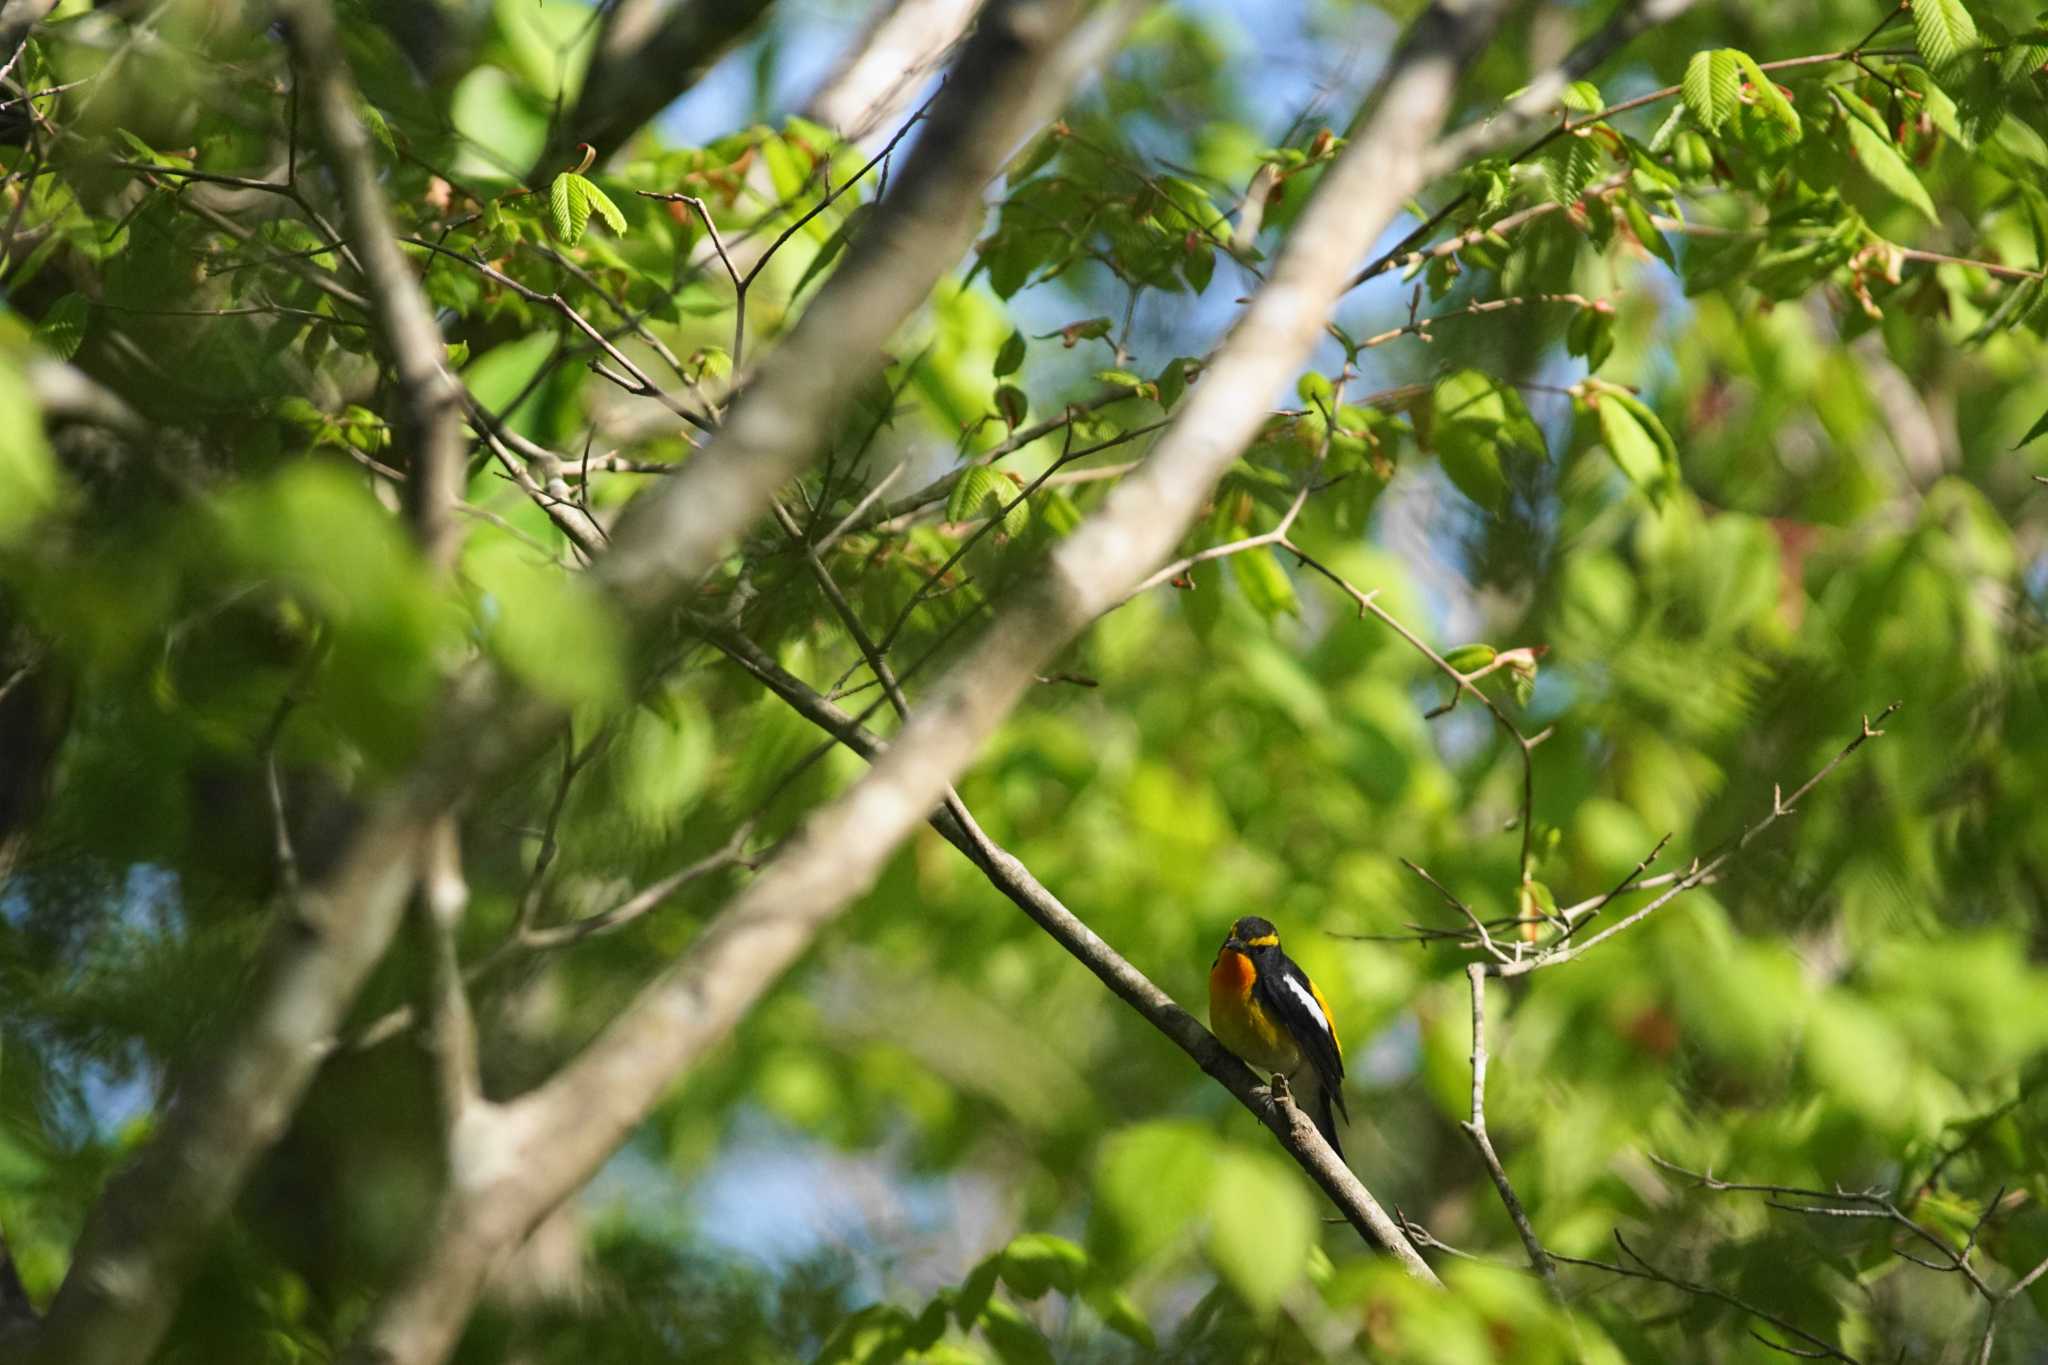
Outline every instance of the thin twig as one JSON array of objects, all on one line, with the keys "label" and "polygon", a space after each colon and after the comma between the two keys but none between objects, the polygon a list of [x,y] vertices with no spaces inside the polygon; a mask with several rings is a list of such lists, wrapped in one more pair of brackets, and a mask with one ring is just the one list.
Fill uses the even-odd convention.
[{"label": "thin twig", "polygon": [[1483,963],[1469,963],[1467,973],[1471,997],[1472,1046],[1470,1055],[1472,1076],[1470,1119],[1460,1125],[1477,1150],[1524,1247],[1533,1270],[1541,1277],[1553,1297],[1563,1303],[1563,1292],[1552,1258],[1540,1241],[1522,1203],[1507,1176],[1487,1130],[1484,1103],[1488,1056],[1485,1040],[1485,1006],[1486,974]]},{"label": "thin twig", "polygon": [[1837,1360],[1849,1365],[1861,1365],[1858,1360],[1831,1343],[1783,1318],[1716,1287],[1683,1279],[1660,1270],[1628,1245],[1617,1228],[1613,1237],[1624,1255],[1635,1262],[1637,1267],[1552,1253],[1558,1262],[1600,1270],[1612,1274],[1665,1284],[1697,1296],[1717,1300],[1772,1326],[1807,1344],[1804,1348],[1792,1347],[1752,1333],[1760,1343],[1784,1353],[1812,1358]]}]

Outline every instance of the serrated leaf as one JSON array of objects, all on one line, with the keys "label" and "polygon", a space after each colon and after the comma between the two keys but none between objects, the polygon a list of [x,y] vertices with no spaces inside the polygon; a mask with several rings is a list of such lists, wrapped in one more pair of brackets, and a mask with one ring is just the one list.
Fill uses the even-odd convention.
[{"label": "serrated leaf", "polygon": [[1599,112],[1605,105],[1597,85],[1590,81],[1578,80],[1569,84],[1561,94],[1560,101],[1564,108],[1582,114],[1590,114]]},{"label": "serrated leaf", "polygon": [[627,222],[622,212],[603,190],[592,181],[580,175],[574,175],[579,189],[587,201],[588,211],[593,211],[602,219],[613,234],[623,236],[627,231]]},{"label": "serrated leaf", "polygon": [[1736,112],[1739,106],[1740,70],[1733,50],[1724,48],[1698,52],[1690,59],[1683,77],[1681,89],[1684,104],[1700,127],[1709,133],[1716,133]]},{"label": "serrated leaf", "polygon": [[1002,518],[1001,531],[1013,540],[1028,530],[1031,518],[1031,506],[1028,498],[1013,486],[999,488],[994,495],[996,502],[990,509],[992,514],[999,513]]},{"label": "serrated leaf", "polygon": [[1600,161],[1599,151],[1590,137],[1568,133],[1545,151],[1542,162],[1550,197],[1561,206],[1569,206],[1578,201],[1598,172]]},{"label": "serrated leaf", "polygon": [[1927,191],[1896,146],[1889,138],[1872,129],[1864,120],[1852,114],[1845,121],[1851,146],[1861,166],[1879,185],[1917,209],[1931,222],[1939,223],[1937,211]]},{"label": "serrated leaf", "polygon": [[590,205],[582,190],[582,177],[566,172],[556,176],[549,190],[549,227],[556,239],[566,246],[574,246],[580,241],[587,227]]},{"label": "serrated leaf", "polygon": [[1979,34],[1975,22],[1960,0],[1914,0],[1912,7],[1916,47],[1932,68],[1939,72],[1979,45]]},{"label": "serrated leaf", "polygon": [[1013,330],[999,350],[992,369],[993,377],[1002,378],[1019,370],[1026,356],[1027,342],[1020,330]]},{"label": "serrated leaf", "polygon": [[950,491],[947,504],[946,517],[949,522],[965,522],[979,516],[989,496],[995,489],[1001,477],[996,471],[986,465],[972,465],[963,470]]},{"label": "serrated leaf", "polygon": [[358,113],[365,127],[390,159],[397,160],[398,151],[392,130],[380,110],[365,100],[358,99],[356,105]]},{"label": "serrated leaf", "polygon": [[1938,130],[1967,149],[1974,147],[1975,139],[1963,125],[1957,103],[1923,68],[1903,66],[1898,69],[1899,77],[1906,86],[1920,95],[1920,107]]},{"label": "serrated leaf", "polygon": [[90,302],[81,294],[74,292],[64,295],[55,301],[35,325],[34,340],[64,360],[70,360],[77,354],[86,336],[90,319]]},{"label": "serrated leaf", "polygon": [[1794,142],[1803,136],[1802,123],[1794,107],[1769,77],[1747,53],[1730,49],[1731,54],[1751,87],[1758,108],[1768,117],[1781,126]]}]

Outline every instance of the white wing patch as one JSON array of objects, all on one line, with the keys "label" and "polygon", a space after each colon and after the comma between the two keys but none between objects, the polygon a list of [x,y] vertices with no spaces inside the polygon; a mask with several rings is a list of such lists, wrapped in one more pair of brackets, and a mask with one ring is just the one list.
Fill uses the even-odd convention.
[{"label": "white wing patch", "polygon": [[1315,999],[1313,993],[1307,989],[1301,981],[1292,977],[1284,977],[1284,984],[1313,1017],[1326,1035],[1331,1034],[1331,1027],[1322,1009]]}]

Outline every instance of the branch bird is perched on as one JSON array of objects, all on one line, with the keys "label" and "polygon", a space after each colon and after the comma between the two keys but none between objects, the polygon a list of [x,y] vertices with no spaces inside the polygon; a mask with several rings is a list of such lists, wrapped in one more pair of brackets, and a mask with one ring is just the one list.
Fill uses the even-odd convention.
[{"label": "branch bird is perched on", "polygon": [[1349,1117],[1340,1091],[1344,1072],[1340,1043],[1326,1001],[1308,975],[1282,951],[1274,924],[1262,917],[1247,916],[1234,922],[1214,961],[1209,978],[1211,1027],[1219,1040],[1251,1065],[1284,1075],[1297,1089],[1301,1105],[1341,1161],[1343,1155],[1335,1116]]}]

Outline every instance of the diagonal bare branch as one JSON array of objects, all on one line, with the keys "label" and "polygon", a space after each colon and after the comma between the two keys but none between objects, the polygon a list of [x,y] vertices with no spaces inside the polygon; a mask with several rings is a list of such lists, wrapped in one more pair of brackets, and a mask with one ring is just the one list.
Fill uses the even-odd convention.
[{"label": "diagonal bare branch", "polygon": [[360,112],[360,98],[346,65],[333,10],[324,0],[289,0],[280,6],[315,127],[329,154],[347,225],[347,246],[362,265],[379,336],[394,365],[401,408],[396,428],[397,450],[409,459],[407,495],[422,549],[429,563],[442,570],[452,564],[461,540],[456,509],[462,497],[467,444],[455,382],[444,368],[444,341],[429,305],[398,243],[395,225],[378,178],[371,137]]},{"label": "diagonal bare branch", "polygon": [[[1330,1149],[1315,1127],[1291,1105],[1279,1105],[1251,1070],[1213,1038],[1206,1028],[1067,908],[1026,866],[982,831],[963,803],[951,798],[928,818],[932,827],[972,861],[990,882],[1113,992],[1186,1053],[1274,1132],[1292,1157],[1313,1177],[1367,1242],[1387,1249],[1418,1275],[1429,1279],[1428,1270],[1370,1192]],[[738,630],[700,617],[692,624],[716,647],[805,718],[872,763],[884,750],[884,743],[862,724],[785,670]]]}]

